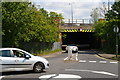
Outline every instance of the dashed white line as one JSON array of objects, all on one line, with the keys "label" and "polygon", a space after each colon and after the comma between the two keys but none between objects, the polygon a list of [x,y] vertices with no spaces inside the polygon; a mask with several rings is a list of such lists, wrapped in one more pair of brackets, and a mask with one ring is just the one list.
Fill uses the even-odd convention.
[{"label": "dashed white line", "polygon": [[107,61],[99,61],[99,63],[107,63]]},{"label": "dashed white line", "polygon": [[110,62],[112,65],[113,63],[116,64],[119,62]]},{"label": "dashed white line", "polygon": [[83,62],[82,63],[86,62],[86,60],[79,60],[79,62]]},{"label": "dashed white line", "polygon": [[[110,61],[112,62],[106,61],[98,61],[100,63],[104,63],[117,64],[119,62],[116,61]],[[97,63],[97,61],[93,61],[91,60],[92,61],[83,60],[79,60],[79,63],[83,63],[87,62],[92,63]]]},{"label": "dashed white line", "polygon": [[98,61],[88,61],[91,63],[96,63]]}]

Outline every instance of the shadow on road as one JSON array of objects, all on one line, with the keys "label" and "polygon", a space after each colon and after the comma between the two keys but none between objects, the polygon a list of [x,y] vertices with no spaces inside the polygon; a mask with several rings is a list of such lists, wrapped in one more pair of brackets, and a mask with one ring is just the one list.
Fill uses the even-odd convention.
[{"label": "shadow on road", "polygon": [[88,54],[93,55],[98,54],[96,52],[92,51],[78,51],[78,54]]},{"label": "shadow on road", "polygon": [[[97,54],[97,51],[93,50],[80,50],[79,49],[78,54],[88,54],[93,55]],[[62,53],[67,53],[64,51],[62,51]]]},{"label": "shadow on road", "polygon": [[[11,75],[15,75],[28,74],[39,74],[32,71],[13,71],[11,72],[2,72],[2,76]],[[41,73],[45,73],[47,71],[41,71],[43,72],[39,72]]]}]

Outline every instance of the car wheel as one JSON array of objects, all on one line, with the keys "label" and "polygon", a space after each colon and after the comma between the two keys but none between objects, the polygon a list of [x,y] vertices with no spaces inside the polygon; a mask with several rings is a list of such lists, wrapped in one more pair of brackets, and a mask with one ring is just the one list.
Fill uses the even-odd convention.
[{"label": "car wheel", "polygon": [[42,63],[36,63],[33,68],[33,71],[36,72],[42,72],[44,67]]}]

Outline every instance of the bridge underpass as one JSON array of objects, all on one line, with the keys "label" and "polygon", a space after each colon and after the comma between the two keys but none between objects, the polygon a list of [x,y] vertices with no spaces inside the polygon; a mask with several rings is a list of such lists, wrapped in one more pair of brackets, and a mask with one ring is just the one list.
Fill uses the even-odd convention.
[{"label": "bridge underpass", "polygon": [[92,24],[87,22],[86,24],[85,21],[79,22],[79,24],[77,20],[76,23],[68,23],[68,22],[63,24],[62,23],[60,27],[61,31],[61,39],[62,37],[61,41],[62,45],[62,49],[66,49],[64,48],[69,44],[76,44],[77,45],[79,49],[92,49],[97,48],[100,44],[100,42],[96,39],[94,29],[92,25]]},{"label": "bridge underpass", "polygon": [[[62,35],[64,35],[62,38],[62,45],[64,46],[70,44],[76,44],[79,48],[80,49],[91,49],[95,48],[96,43],[95,45],[96,41],[95,37],[94,32],[62,32]],[[65,37],[64,38],[64,36],[65,36]]]}]

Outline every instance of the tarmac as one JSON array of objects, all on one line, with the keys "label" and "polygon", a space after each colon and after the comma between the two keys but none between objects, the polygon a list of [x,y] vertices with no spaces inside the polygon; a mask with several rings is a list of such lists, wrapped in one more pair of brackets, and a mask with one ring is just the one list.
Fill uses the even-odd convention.
[{"label": "tarmac", "polygon": [[[114,54],[110,54],[104,53],[100,51],[96,51],[97,55],[101,58],[103,58],[113,60],[110,58],[117,56]],[[54,57],[63,53],[62,51],[58,51],[60,52],[56,52],[51,54],[46,55],[42,55],[42,57],[49,58],[50,57]]]},{"label": "tarmac", "polygon": [[62,54],[62,51],[60,51],[58,52],[52,53],[47,55],[43,55],[41,56],[45,58],[54,57],[58,55]]}]

